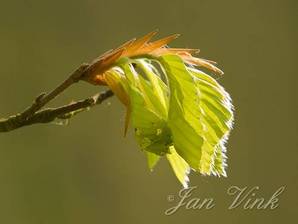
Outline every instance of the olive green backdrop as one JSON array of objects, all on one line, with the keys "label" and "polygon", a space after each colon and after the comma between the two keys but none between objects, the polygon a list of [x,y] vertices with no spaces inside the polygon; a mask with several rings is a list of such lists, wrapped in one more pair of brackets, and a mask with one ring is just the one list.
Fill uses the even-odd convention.
[{"label": "olive green backdrop", "polygon": [[[131,131],[127,138],[123,138],[124,107],[114,98],[95,108],[72,119],[69,126],[60,126],[52,124],[38,125],[0,134],[0,224],[41,224],[54,223],[58,224],[133,223],[282,223],[287,223],[297,215],[298,207],[297,191],[298,187],[297,159],[298,155],[297,120],[297,19],[298,1],[235,1],[212,1],[202,0],[180,1],[175,0],[157,1],[109,1],[93,0],[75,1],[2,0],[0,10],[0,118],[24,109],[40,92],[49,90],[60,82],[81,63],[91,60],[106,50],[114,47],[131,38],[159,28],[161,37],[174,33],[184,34],[170,46],[200,48],[202,57],[217,61],[226,74],[219,80],[231,94],[236,108],[235,126],[228,143],[228,178],[203,177],[197,174],[191,174],[191,185],[199,187],[193,196],[200,197],[213,197],[217,206],[211,210],[180,210],[172,216],[164,216],[164,211],[175,204],[167,200],[168,194],[177,194],[180,186],[166,161],[161,161],[152,174],[148,171],[145,158],[136,145]],[[225,192],[232,185],[253,187],[260,186],[259,196],[267,198],[281,186],[286,186],[285,192],[280,196],[279,207],[272,211],[248,211],[241,209],[230,211],[226,208],[232,199]],[[79,82],[51,104],[56,106],[96,93],[100,88]]]}]

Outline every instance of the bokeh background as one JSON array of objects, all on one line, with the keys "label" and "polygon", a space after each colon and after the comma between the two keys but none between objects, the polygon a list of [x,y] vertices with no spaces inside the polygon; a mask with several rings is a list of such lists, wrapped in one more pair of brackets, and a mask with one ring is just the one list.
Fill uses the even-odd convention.
[{"label": "bokeh background", "polygon": [[[265,1],[249,0],[237,1],[177,0],[151,1],[76,0],[70,1],[2,0],[0,10],[0,118],[23,110],[40,92],[50,90],[59,83],[82,62],[90,61],[103,52],[133,37],[138,37],[159,27],[160,37],[174,33],[184,34],[170,46],[200,48],[202,57],[217,61],[226,74],[219,81],[232,96],[236,109],[235,127],[228,143],[228,178],[204,177],[197,174],[191,174],[191,186],[199,186],[193,195],[200,198],[213,197],[217,206],[211,210],[180,210],[172,216],[164,216],[164,211],[175,204],[166,200],[169,194],[177,194],[181,187],[165,160],[160,162],[153,173],[149,172],[144,156],[135,143],[132,132],[123,139],[124,108],[115,98],[72,119],[68,127],[52,124],[38,125],[0,134],[0,223],[11,224],[41,224],[54,223],[58,224],[133,223],[252,223],[274,223],[289,222],[298,212],[297,190],[298,186],[297,95],[297,20],[298,2],[293,0]],[[229,211],[227,208],[232,199],[225,191],[232,185],[253,187],[260,186],[258,196],[268,198],[281,186],[286,186],[285,192],[280,196],[279,207],[272,211],[247,210],[239,209]],[[53,102],[50,106],[56,106],[92,95],[101,89],[83,83],[74,86]]]}]

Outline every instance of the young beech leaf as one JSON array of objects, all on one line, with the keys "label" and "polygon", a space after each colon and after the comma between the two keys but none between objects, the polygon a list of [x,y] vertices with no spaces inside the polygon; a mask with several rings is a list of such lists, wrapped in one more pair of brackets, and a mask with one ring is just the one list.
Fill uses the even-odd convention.
[{"label": "young beech leaf", "polygon": [[152,171],[159,160],[160,158],[160,156],[154,153],[152,153],[148,151],[146,152],[145,152],[147,156],[147,160],[149,169]]},{"label": "young beech leaf", "polygon": [[[161,95],[154,94],[153,90],[155,89],[152,85],[152,83],[146,80],[136,72],[132,65],[125,64],[123,66],[129,85],[129,90],[128,95],[130,96],[131,108],[131,117],[132,125],[135,131],[135,135],[141,149],[154,153],[158,155],[163,155],[168,152],[168,147],[171,142],[169,130],[167,126],[165,111],[166,109],[161,106],[160,99]],[[159,102],[158,107],[156,102]]]},{"label": "young beech leaf", "polygon": [[187,189],[189,180],[188,175],[190,171],[190,168],[187,162],[178,154],[173,146],[171,146],[168,154],[166,155],[169,162],[175,174],[178,179],[182,184]]},{"label": "young beech leaf", "polygon": [[166,156],[176,176],[183,186],[187,187],[189,170],[191,169],[205,175],[219,175],[226,176],[226,150],[224,145],[227,140],[233,121],[233,108],[230,96],[218,82],[210,76],[195,68],[197,66],[201,66],[223,75],[221,70],[215,67],[214,62],[192,56],[192,53],[198,50],[178,48],[169,48],[165,45],[178,36],[174,35],[154,42],[148,42],[157,32],[151,32],[142,38],[129,41],[120,47],[103,54],[93,66],[94,68],[86,77],[86,81],[100,85],[108,85],[127,109],[125,127],[127,131],[129,120],[134,131],[137,142],[147,157],[148,165],[151,171],[162,156]]}]

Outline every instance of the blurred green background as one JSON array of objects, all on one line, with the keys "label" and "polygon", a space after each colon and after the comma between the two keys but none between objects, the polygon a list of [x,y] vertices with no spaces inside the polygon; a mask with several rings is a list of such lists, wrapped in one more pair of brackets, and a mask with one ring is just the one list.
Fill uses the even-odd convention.
[{"label": "blurred green background", "polygon": [[[250,0],[238,1],[176,0],[154,1],[113,1],[93,0],[75,1],[2,0],[0,11],[0,117],[4,117],[24,109],[40,92],[50,90],[59,83],[82,62],[89,61],[108,49],[112,48],[133,37],[138,37],[159,27],[160,37],[174,33],[184,34],[170,46],[201,48],[200,56],[217,61],[226,74],[219,80],[232,96],[236,109],[235,127],[228,143],[228,178],[204,177],[197,174],[191,174],[191,185],[199,187],[193,196],[200,197],[213,197],[217,206],[211,210],[180,210],[172,216],[164,216],[164,211],[176,203],[167,201],[167,196],[178,192],[181,187],[165,160],[160,162],[153,173],[149,173],[144,156],[135,143],[132,132],[123,139],[124,107],[114,98],[88,112],[75,117],[67,127],[52,124],[38,125],[0,134],[0,223],[11,224],[40,224],[55,223],[59,224],[132,223],[224,223],[281,223],[294,218],[298,210],[298,201],[296,192],[298,188],[297,93],[297,18],[298,1],[262,1]],[[280,198],[279,207],[272,211],[247,211],[240,209],[229,211],[227,208],[232,199],[226,193],[227,188],[232,185],[253,187],[260,186],[259,196],[267,198],[281,186],[287,186]],[[78,83],[51,104],[56,106],[97,93],[99,89],[84,83]]]}]

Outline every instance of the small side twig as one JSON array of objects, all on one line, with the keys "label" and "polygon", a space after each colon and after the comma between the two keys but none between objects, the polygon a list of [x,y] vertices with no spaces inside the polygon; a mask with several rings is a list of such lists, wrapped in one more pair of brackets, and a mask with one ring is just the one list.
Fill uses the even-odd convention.
[{"label": "small side twig", "polygon": [[80,66],[63,82],[59,85],[53,90],[47,94],[45,93],[41,93],[35,100],[31,106],[21,113],[22,118],[25,120],[29,119],[36,112],[39,110],[48,103],[55,98],[66,89],[72,85],[73,84],[79,81],[82,75],[86,70],[89,66],[89,64],[85,63]]},{"label": "small side twig", "polygon": [[56,119],[68,119],[80,112],[88,108],[100,103],[114,94],[111,90],[107,90],[107,91],[89,98],[56,108],[51,108],[41,109],[48,103],[55,98],[72,85],[76,83],[81,80],[84,80],[86,75],[93,67],[96,62],[95,60],[92,64],[85,63],[80,66],[64,81],[49,93],[41,93],[34,101],[29,107],[22,112],[4,119],[0,119],[0,132],[6,132],[14,130],[21,127],[39,123],[48,123],[53,121]]},{"label": "small side twig", "polygon": [[10,118],[0,120],[0,132],[6,132],[14,130],[18,128],[30,125],[41,123],[48,123],[53,121],[56,119],[68,119],[72,117],[78,113],[83,111],[98,104],[100,104],[105,100],[114,95],[110,89],[104,92],[93,96],[83,100],[72,103],[71,104],[55,108],[47,108],[39,111],[35,113],[29,117],[25,119],[22,117],[24,116],[22,113],[20,114],[9,117]]}]

